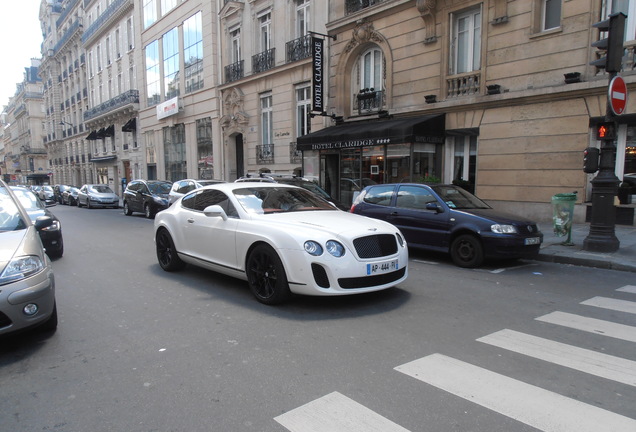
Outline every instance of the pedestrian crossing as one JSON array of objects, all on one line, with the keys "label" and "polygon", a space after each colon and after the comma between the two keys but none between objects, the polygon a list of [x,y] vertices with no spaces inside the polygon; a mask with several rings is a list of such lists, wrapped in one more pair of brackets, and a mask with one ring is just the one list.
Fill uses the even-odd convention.
[{"label": "pedestrian crossing", "polygon": [[[394,370],[424,383],[545,432],[636,432],[636,419],[588,404],[440,353],[436,353],[395,367]],[[629,386],[636,387],[636,358],[626,359],[508,329],[503,329],[476,339],[483,344]],[[273,418],[291,432],[411,432],[398,424],[397,419],[388,419],[340,393],[334,392]],[[619,323],[558,311],[534,319],[541,322],[629,342],[636,343],[636,327]],[[594,297],[580,303],[581,305],[611,310],[622,314],[636,314],[636,301],[622,300],[606,297]],[[619,293],[636,294],[636,286],[630,285],[617,289]]]}]

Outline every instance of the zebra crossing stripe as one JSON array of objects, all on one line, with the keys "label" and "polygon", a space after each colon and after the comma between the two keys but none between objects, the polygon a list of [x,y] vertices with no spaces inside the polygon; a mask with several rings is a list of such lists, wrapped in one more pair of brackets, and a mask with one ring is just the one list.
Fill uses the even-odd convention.
[{"label": "zebra crossing stripe", "polygon": [[597,376],[636,387],[636,362],[629,360],[577,347],[511,330],[505,329],[476,340],[485,343],[525,355]]},{"label": "zebra crossing stripe", "polygon": [[546,315],[536,318],[536,320],[592,333],[632,342],[636,342],[636,327],[582,316],[563,312],[556,311]]},{"label": "zebra crossing stripe", "polygon": [[409,431],[351,399],[337,392],[333,392],[286,413],[273,419],[292,432],[409,432]]},{"label": "zebra crossing stripe", "polygon": [[636,286],[634,285],[628,285],[621,288],[617,289],[617,291],[630,293],[635,294],[636,294]]},{"label": "zebra crossing stripe", "polygon": [[394,368],[398,371],[441,389],[545,432],[597,432],[601,431],[624,432],[634,432],[636,428],[636,420],[545,390],[441,354],[434,354]]},{"label": "zebra crossing stripe", "polygon": [[636,314],[636,302],[629,301],[602,297],[595,297],[593,298],[580,303],[580,304],[614,310],[627,313]]}]

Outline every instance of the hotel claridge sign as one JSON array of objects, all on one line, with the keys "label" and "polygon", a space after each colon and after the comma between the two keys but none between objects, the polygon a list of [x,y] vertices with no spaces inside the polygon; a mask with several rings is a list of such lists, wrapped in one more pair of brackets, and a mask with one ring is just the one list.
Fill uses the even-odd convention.
[{"label": "hotel claridge sign", "polygon": [[[551,196],[576,191],[575,220],[589,220],[595,174],[583,172],[584,150],[607,145],[596,137],[597,125],[606,122],[609,72],[594,62],[606,54],[596,42],[607,36],[595,24],[621,11],[625,16],[619,75],[626,85],[625,111],[615,117],[615,156],[610,169],[620,185],[625,175],[636,173],[636,102],[628,96],[635,86],[636,0],[243,0],[42,0],[39,17],[43,33],[42,53],[2,112],[3,129],[0,170],[11,183],[70,184],[107,183],[120,195],[127,182],[137,178],[153,179],[214,178],[230,181],[250,173],[297,173],[314,180],[347,205],[362,186],[373,183],[438,181],[463,185],[495,207],[546,221],[552,218]],[[617,223],[634,223],[630,193],[618,204]]]}]

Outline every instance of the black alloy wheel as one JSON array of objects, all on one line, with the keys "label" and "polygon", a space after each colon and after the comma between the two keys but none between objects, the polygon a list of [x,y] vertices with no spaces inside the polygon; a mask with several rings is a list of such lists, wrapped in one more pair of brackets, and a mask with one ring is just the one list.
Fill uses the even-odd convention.
[{"label": "black alloy wheel", "polygon": [[262,244],[255,247],[249,255],[246,265],[246,271],[248,278],[248,283],[251,291],[258,301],[264,304],[271,305],[278,304],[288,299],[291,295],[285,271],[282,263],[277,253],[268,245]]},{"label": "black alloy wheel", "polygon": [[482,264],[484,258],[483,247],[480,241],[476,236],[468,234],[464,234],[459,236],[452,242],[450,252],[452,260],[457,266],[465,268],[475,268]]},{"label": "black alloy wheel", "polygon": [[160,228],[157,232],[155,241],[157,258],[160,265],[163,270],[169,272],[180,270],[185,266],[185,262],[180,259],[177,253],[174,243],[170,234],[165,228]]}]

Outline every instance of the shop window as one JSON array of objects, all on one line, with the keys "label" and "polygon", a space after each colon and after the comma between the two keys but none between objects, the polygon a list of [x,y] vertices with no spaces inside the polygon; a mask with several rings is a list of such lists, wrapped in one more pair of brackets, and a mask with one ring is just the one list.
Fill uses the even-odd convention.
[{"label": "shop window", "polygon": [[447,147],[450,154],[448,160],[452,162],[447,168],[447,181],[462,187],[472,193],[474,193],[475,187],[477,150],[477,136],[456,136],[450,139]]},{"label": "shop window", "polygon": [[424,183],[439,182],[441,179],[441,160],[442,162],[441,146],[439,145],[427,143],[416,143],[413,147],[413,182]]},{"label": "shop window", "polygon": [[167,127],[163,128],[164,153],[164,158],[166,174],[166,179],[170,181],[176,181],[187,177],[187,172],[185,142],[185,128],[183,124],[179,124],[172,127]]},{"label": "shop window", "polygon": [[212,121],[210,117],[196,120],[196,138],[197,146],[198,168],[198,179],[214,179],[214,173],[213,145],[212,138]]}]

